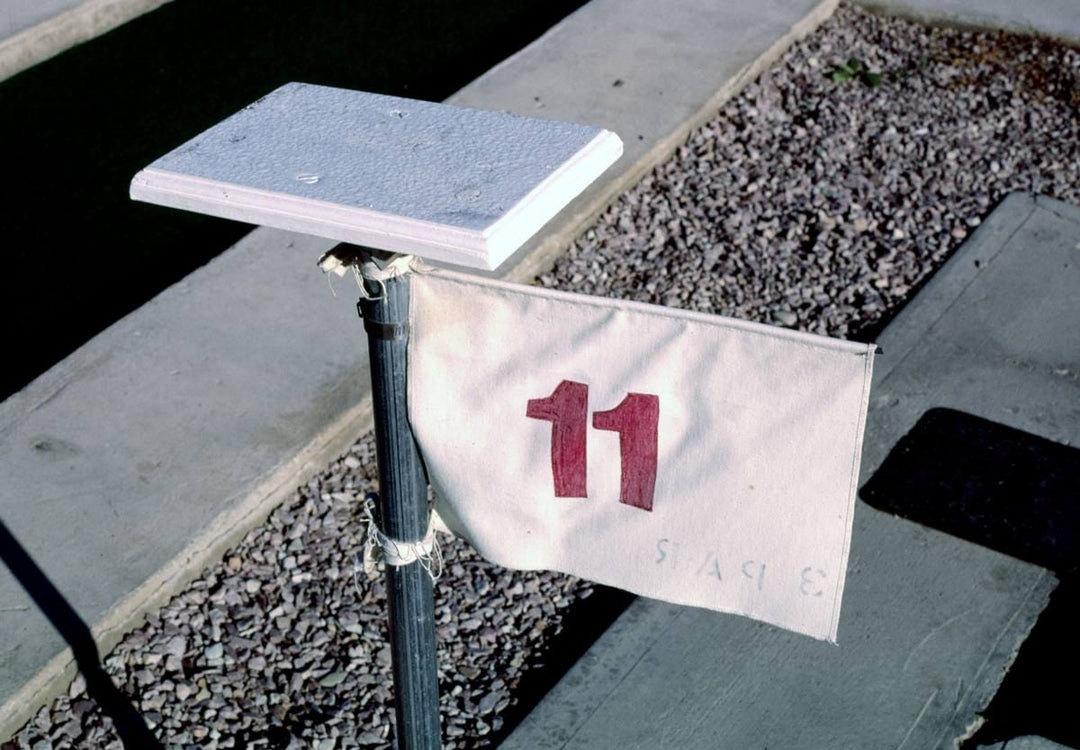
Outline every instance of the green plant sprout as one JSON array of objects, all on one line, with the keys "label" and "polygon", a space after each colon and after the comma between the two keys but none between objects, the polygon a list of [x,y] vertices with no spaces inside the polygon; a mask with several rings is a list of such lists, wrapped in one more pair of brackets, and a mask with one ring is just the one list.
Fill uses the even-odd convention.
[{"label": "green plant sprout", "polygon": [[882,73],[871,71],[859,58],[851,58],[846,63],[842,63],[831,70],[828,75],[832,82],[838,84],[844,83],[850,80],[857,80],[870,87],[876,87],[882,83],[883,77]]}]

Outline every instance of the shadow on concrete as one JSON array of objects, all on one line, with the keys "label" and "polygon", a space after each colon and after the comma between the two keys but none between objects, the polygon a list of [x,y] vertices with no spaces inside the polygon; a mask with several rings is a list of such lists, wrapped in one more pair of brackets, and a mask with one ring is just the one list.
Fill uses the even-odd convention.
[{"label": "shadow on concrete", "polygon": [[961,747],[968,749],[1030,734],[1039,735],[1071,747],[1080,747],[1080,725],[1074,720],[1075,698],[1072,689],[1061,689],[1080,673],[1080,646],[1075,637],[1080,625],[1080,451],[1010,427],[955,410],[939,408],[929,410],[899,442],[859,494],[871,506],[1055,571],[1061,582],[985,713],[986,724]]},{"label": "shadow on concrete", "polygon": [[546,643],[543,653],[536,659],[532,659],[515,691],[515,700],[501,715],[503,719],[503,726],[487,735],[492,747],[499,747],[538,704],[585,654],[597,640],[638,597],[628,592],[596,584],[589,598],[576,602],[565,612],[559,633]]},{"label": "shadow on concrete", "polygon": [[9,176],[4,189],[4,271],[0,276],[0,337],[9,356],[0,374],[0,398],[15,392],[96,334],[231,246],[252,228],[247,225],[129,200],[127,185],[137,170],[287,81],[297,81],[435,101],[444,99],[525,45],[582,4],[585,0],[477,0],[467,3],[434,3],[423,0],[325,0],[313,4],[288,0],[219,0],[170,3],[0,83],[0,152]]},{"label": "shadow on concrete", "polygon": [[0,520],[0,558],[72,650],[77,665],[86,682],[88,696],[112,719],[115,730],[128,750],[159,750],[163,747],[148,727],[127,696],[119,690],[104,670],[90,629],[2,522]]}]

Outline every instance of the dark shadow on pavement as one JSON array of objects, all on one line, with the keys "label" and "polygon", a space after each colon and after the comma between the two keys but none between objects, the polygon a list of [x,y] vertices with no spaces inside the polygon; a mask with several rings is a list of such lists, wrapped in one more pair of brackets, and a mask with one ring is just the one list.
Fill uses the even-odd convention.
[{"label": "dark shadow on pavement", "polygon": [[576,602],[565,612],[559,633],[547,642],[542,653],[537,655],[523,675],[516,689],[515,702],[502,713],[503,726],[487,735],[492,747],[500,746],[540,702],[631,604],[637,597],[628,592],[596,584],[590,597]]},{"label": "dark shadow on pavement", "polygon": [[[0,342],[8,356],[0,374],[0,398],[13,394],[86,341],[231,246],[252,229],[249,225],[129,200],[129,181],[139,169],[284,83],[297,81],[434,101],[441,101],[532,41],[583,4],[585,0],[482,0],[434,3],[423,0],[323,0],[312,4],[290,0],[220,0],[168,3],[0,83],[0,151],[9,179],[4,192],[4,273],[0,275]],[[535,115],[544,116],[539,97]]]},{"label": "dark shadow on pavement", "polygon": [[1080,647],[1075,636],[1080,626],[1080,450],[976,416],[954,410],[940,408],[928,410],[909,433],[900,440],[859,495],[873,507],[1052,570],[1061,581],[985,713],[986,724],[962,746],[965,750],[1025,735],[1038,735],[1071,747],[1080,747],[1080,724],[1075,721],[1075,690],[1068,687],[1080,671]]},{"label": "dark shadow on pavement", "polygon": [[71,648],[79,670],[85,679],[88,696],[111,718],[116,731],[127,750],[158,750],[162,747],[128,697],[117,688],[103,668],[90,629],[2,522],[0,520],[0,558],[46,617]]}]

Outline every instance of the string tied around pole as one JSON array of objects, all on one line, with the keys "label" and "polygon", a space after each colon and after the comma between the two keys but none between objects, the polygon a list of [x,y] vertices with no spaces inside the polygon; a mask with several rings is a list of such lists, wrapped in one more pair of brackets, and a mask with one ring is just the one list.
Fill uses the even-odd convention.
[{"label": "string tied around pole", "polygon": [[[405,275],[412,271],[417,258],[411,255],[394,255],[381,267],[370,257],[351,266],[362,295],[365,299],[383,299],[386,295],[385,281]],[[370,291],[374,285],[379,291],[374,294]]]},{"label": "string tied around pole", "polygon": [[[332,274],[342,277],[351,270],[360,290],[361,297],[366,300],[376,300],[385,298],[386,294],[385,282],[427,267],[417,256],[402,254],[392,254],[380,265],[371,251],[364,248],[355,248],[345,245],[340,245],[323,254],[318,261],[318,267],[326,273],[329,284]],[[337,296],[331,283],[331,293]]]},{"label": "string tied around pole", "polygon": [[380,561],[390,566],[397,567],[418,562],[435,584],[443,574],[444,564],[441,548],[436,532],[438,525],[435,515],[431,515],[425,537],[416,541],[407,541],[392,539],[379,528],[372,511],[375,493],[369,493],[365,498],[362,520],[365,527],[363,561],[362,565],[356,565],[354,569],[361,567],[368,576],[375,576]]}]

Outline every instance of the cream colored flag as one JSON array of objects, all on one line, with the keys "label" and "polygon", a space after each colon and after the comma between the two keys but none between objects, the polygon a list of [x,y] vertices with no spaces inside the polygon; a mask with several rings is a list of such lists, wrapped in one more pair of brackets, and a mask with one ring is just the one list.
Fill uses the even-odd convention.
[{"label": "cream colored flag", "polygon": [[715,316],[497,282],[445,271],[424,271],[412,275],[408,383],[410,419],[437,496],[437,510],[445,523],[491,561],[511,568],[558,570],[657,599],[748,616],[821,639],[836,641],[874,347]]}]

